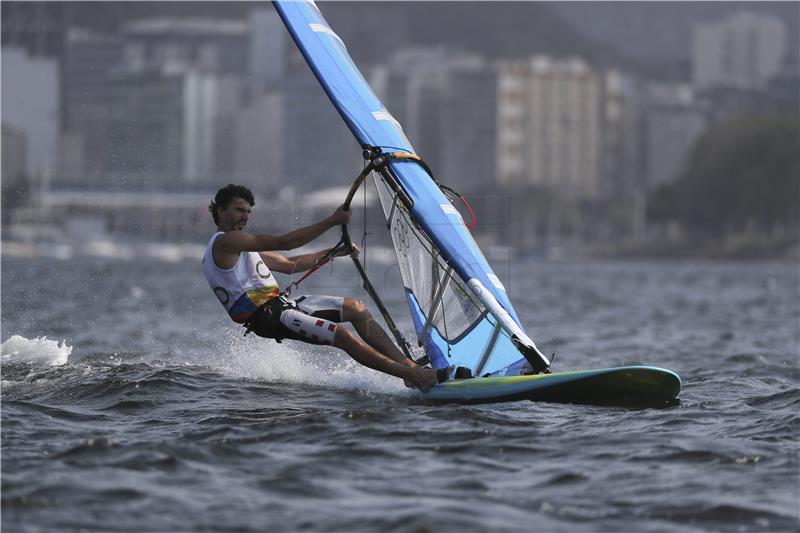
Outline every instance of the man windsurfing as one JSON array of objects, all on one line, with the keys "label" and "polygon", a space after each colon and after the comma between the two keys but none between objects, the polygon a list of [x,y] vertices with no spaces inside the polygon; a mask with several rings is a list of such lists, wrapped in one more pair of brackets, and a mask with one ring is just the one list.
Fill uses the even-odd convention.
[{"label": "man windsurfing", "polygon": [[[218,191],[209,208],[218,229],[211,237],[203,257],[203,271],[211,288],[234,322],[242,324],[257,335],[278,340],[291,339],[313,344],[332,345],[343,350],[358,363],[405,380],[424,392],[438,382],[436,370],[421,367],[402,353],[372,316],[364,303],[354,298],[316,295],[305,295],[292,300],[283,296],[272,271],[290,274],[310,270],[326,257],[330,250],[294,256],[286,256],[278,252],[300,247],[314,240],[331,228],[348,222],[351,214],[341,207],[326,219],[280,236],[248,233],[245,228],[255,202],[252,192],[244,186],[229,184]],[[351,254],[359,254],[358,248],[354,245]],[[350,322],[357,335],[344,324]],[[347,255],[347,251],[336,255]]]}]

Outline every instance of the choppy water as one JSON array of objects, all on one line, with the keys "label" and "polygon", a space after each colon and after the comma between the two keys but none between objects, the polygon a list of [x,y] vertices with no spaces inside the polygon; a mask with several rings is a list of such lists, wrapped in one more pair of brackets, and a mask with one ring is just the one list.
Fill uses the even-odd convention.
[{"label": "choppy water", "polygon": [[[797,265],[768,263],[522,262],[497,266],[529,331],[543,349],[557,352],[556,367],[563,370],[646,362],[676,370],[685,381],[680,405],[662,410],[632,410],[523,402],[476,406],[430,406],[418,402],[397,380],[357,367],[335,351],[241,337],[206,286],[197,259],[56,259],[3,256],[2,271],[2,531],[85,530],[165,531],[169,530],[548,531],[774,531],[799,529],[800,301]],[[334,271],[321,274],[309,287],[325,293],[362,294],[346,262],[339,261]],[[372,273],[387,291],[395,286],[396,271],[377,265]],[[402,316],[403,304],[396,291],[391,306]]]}]

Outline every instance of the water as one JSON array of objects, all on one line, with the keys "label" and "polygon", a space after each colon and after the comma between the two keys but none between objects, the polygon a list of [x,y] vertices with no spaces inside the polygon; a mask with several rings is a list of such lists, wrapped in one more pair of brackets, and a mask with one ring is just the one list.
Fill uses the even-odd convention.
[{"label": "water", "polygon": [[[397,380],[357,366],[331,349],[241,337],[207,287],[193,253],[115,259],[113,254],[31,258],[5,253],[2,266],[2,531],[86,530],[165,531],[171,530],[542,531],[795,531],[799,528],[800,312],[797,265],[780,263],[634,262],[547,263],[522,261],[497,267],[528,330],[544,350],[558,353],[555,366],[563,370],[638,363],[652,364],[676,370],[685,381],[679,407],[635,410],[522,402],[474,406],[432,406],[421,403]],[[335,267],[312,278],[309,288],[319,292],[363,295],[347,262],[338,259]],[[370,267],[378,287],[391,295],[390,308],[404,315],[395,270],[380,264]]]}]

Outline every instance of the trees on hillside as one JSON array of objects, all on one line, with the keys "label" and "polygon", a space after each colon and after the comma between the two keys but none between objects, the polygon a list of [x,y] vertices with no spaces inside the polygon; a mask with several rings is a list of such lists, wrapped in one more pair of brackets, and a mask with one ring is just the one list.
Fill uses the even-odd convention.
[{"label": "trees on hillside", "polygon": [[648,218],[652,222],[680,221],[691,233],[702,235],[723,235],[745,230],[770,231],[777,229],[797,231],[800,199],[800,121],[795,117],[773,116],[749,116],[735,119],[708,132],[695,145],[681,177],[676,181],[658,189],[651,199]]}]

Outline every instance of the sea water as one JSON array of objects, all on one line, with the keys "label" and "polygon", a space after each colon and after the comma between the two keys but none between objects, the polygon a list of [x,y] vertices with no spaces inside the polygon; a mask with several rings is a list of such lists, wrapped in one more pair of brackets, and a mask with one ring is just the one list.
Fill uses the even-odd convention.
[{"label": "sea water", "polygon": [[[508,261],[495,265],[529,333],[546,354],[556,353],[554,368],[564,370],[644,363],[678,371],[685,383],[679,406],[639,410],[523,402],[470,406],[428,406],[398,380],[359,366],[334,349],[247,337],[227,318],[203,278],[196,249],[184,252],[39,256],[5,253],[2,259],[2,531],[100,530],[105,531],[298,531],[775,531],[799,529],[800,303],[797,265],[788,263]],[[348,260],[340,259],[307,281],[301,291],[366,297]],[[370,273],[403,329],[411,335],[395,266],[370,263]]]}]

